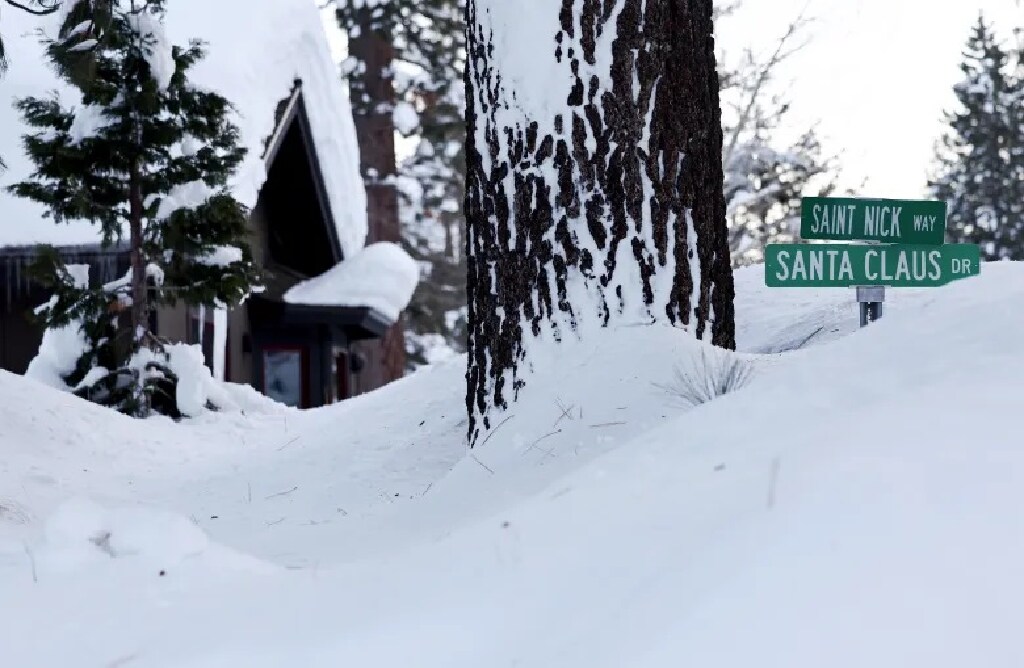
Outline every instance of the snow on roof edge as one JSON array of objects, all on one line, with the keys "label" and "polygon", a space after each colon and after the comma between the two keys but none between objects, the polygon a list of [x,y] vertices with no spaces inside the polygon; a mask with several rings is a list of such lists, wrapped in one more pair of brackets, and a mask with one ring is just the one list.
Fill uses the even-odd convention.
[{"label": "snow on roof edge", "polygon": [[295,285],[283,295],[285,303],[315,306],[338,306],[369,307],[380,313],[391,323],[397,322],[401,312],[408,306],[419,281],[419,269],[415,261],[399,246],[390,242],[378,242],[363,248],[358,254],[349,257],[322,275]]}]

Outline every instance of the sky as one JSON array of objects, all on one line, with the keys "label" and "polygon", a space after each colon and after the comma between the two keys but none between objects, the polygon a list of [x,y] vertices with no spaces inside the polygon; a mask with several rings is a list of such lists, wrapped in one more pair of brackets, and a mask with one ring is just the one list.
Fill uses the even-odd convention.
[{"label": "sky", "polygon": [[738,53],[746,45],[767,52],[804,7],[815,20],[806,33],[812,41],[783,67],[785,91],[792,104],[793,132],[801,131],[815,122],[823,135],[826,151],[839,154],[844,171],[841,184],[864,196],[908,198],[923,196],[935,140],[942,134],[942,111],[956,106],[951,87],[959,80],[961,52],[979,11],[983,11],[1007,44],[1013,44],[1013,27],[1024,26],[1024,4],[1016,0],[746,0],[734,16],[723,22],[716,37],[719,48]]},{"label": "sky", "polygon": [[[827,153],[838,155],[843,169],[840,185],[862,196],[913,198],[924,196],[933,147],[943,129],[942,112],[955,106],[952,87],[958,81],[961,52],[979,12],[983,12],[1007,44],[1013,44],[1013,29],[1024,25],[1024,0],[744,0],[738,11],[720,25],[716,43],[731,58],[749,46],[757,52],[770,52],[791,21],[803,11],[815,20],[805,33],[811,41],[780,69],[780,87],[792,103],[789,131],[795,136],[816,123]],[[330,29],[332,45],[340,55],[344,50],[344,38]]]}]

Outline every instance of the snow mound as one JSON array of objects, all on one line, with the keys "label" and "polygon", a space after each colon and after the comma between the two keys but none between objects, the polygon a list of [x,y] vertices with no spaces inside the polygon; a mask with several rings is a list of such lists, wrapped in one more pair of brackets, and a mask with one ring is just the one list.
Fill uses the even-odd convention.
[{"label": "snow mound", "polygon": [[164,347],[169,359],[168,366],[179,379],[176,391],[176,400],[180,411],[187,417],[197,417],[206,413],[211,406],[215,411],[238,413],[262,413],[279,414],[283,412],[282,405],[259,393],[250,386],[229,383],[215,379],[205,361],[201,346],[197,344],[169,344]]},{"label": "snow mound", "polygon": [[419,270],[414,260],[396,244],[389,242],[379,242],[369,246],[353,257],[347,258],[323,275],[296,285],[283,295],[286,302],[305,305],[369,307],[379,312],[392,322],[397,320],[402,310],[409,304],[419,280]]},{"label": "snow mound", "polygon": [[[446,362],[355,400],[275,421],[256,417],[247,432],[226,421],[205,433],[192,424],[164,433],[205,438],[202,446],[228,455],[203,461],[199,445],[176,444],[183,460],[131,458],[149,437],[109,419],[96,439],[34,460],[24,454],[44,445],[62,395],[40,387],[31,401],[10,396],[29,387],[25,380],[0,377],[0,496],[0,506],[39,517],[37,477],[64,466],[59,489],[112,483],[106,468],[117,467],[132,484],[119,483],[120,506],[153,501],[196,519],[212,542],[174,519],[146,514],[120,520],[75,501],[46,526],[67,574],[56,580],[43,544],[30,543],[38,578],[21,543],[0,544],[0,590],[14,605],[0,606],[0,644],[10,665],[114,665],[125,660],[142,667],[413,665],[423,668],[520,665],[535,668],[665,668],[684,665],[788,668],[1016,667],[1024,663],[1019,637],[1024,581],[1014,576],[1024,558],[1024,459],[1018,423],[1024,317],[1024,265],[986,264],[980,277],[932,290],[894,290],[883,320],[858,330],[853,291],[764,291],[756,270],[737,275],[743,348],[781,352],[737,355],[756,369],[746,386],[695,408],[679,407],[663,387],[706,348],[675,328],[622,326],[532,358],[536,379],[471,454],[465,451],[463,360]],[[217,543],[257,545],[263,557],[285,555],[292,569],[259,574],[214,556]],[[92,539],[109,531],[107,543],[135,555],[111,558]],[[17,436],[5,431],[12,411],[24,412]],[[258,432],[269,440],[240,448],[234,442]],[[170,583],[152,572],[176,562]]]},{"label": "snow mound", "polygon": [[164,562],[169,566],[180,564],[184,560],[197,557],[211,546],[208,537],[187,519],[165,512],[147,509],[130,509],[108,510],[86,499],[72,499],[61,506],[47,521],[44,534],[45,542],[38,554],[45,565],[55,570],[76,568],[92,562],[129,557]]},{"label": "snow mound", "polygon": [[292,413],[296,410],[268,397],[248,384],[228,382],[218,382],[218,389],[226,399],[225,403],[244,416],[264,415],[269,416],[278,416]]}]

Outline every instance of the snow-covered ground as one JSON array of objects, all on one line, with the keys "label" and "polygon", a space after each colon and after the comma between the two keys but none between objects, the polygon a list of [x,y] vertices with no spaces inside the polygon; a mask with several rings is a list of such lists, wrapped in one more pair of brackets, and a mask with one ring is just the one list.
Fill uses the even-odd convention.
[{"label": "snow-covered ground", "polygon": [[313,666],[532,667],[760,666],[785,668],[1024,666],[1018,628],[1024,617],[1024,461],[1018,409],[1024,377],[1024,266],[987,264],[980,277],[935,290],[894,291],[884,320],[858,331],[852,291],[767,290],[758,269],[739,272],[737,308],[740,346],[755,371],[747,387],[708,404],[687,409],[666,388],[703,350],[676,329],[635,327],[612,330],[539,366],[521,400],[479,449],[466,453],[463,361],[431,367],[379,392],[337,406],[304,413],[281,409],[236,388],[240,411],[182,423],[130,421],[19,377],[0,374],[0,666],[246,668]]}]

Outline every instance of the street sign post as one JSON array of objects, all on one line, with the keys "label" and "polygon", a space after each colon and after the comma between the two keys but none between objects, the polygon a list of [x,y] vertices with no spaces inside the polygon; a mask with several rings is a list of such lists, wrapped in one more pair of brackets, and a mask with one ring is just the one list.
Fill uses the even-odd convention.
[{"label": "street sign post", "polygon": [[801,220],[801,235],[804,241],[843,242],[861,241],[867,243],[771,244],[765,249],[765,279],[767,287],[855,287],[861,312],[861,325],[866,326],[881,317],[886,287],[936,287],[980,273],[980,249],[974,244],[944,244],[947,209],[945,202],[908,200],[812,197],[802,199]]},{"label": "street sign post", "polygon": [[803,240],[874,241],[889,243],[938,245],[944,243],[946,222],[946,206],[944,202],[928,201],[837,198],[803,198],[801,213],[801,236]]},{"label": "street sign post", "polygon": [[857,298],[860,308],[860,326],[864,327],[881,318],[885,299],[885,286],[857,286]]}]

